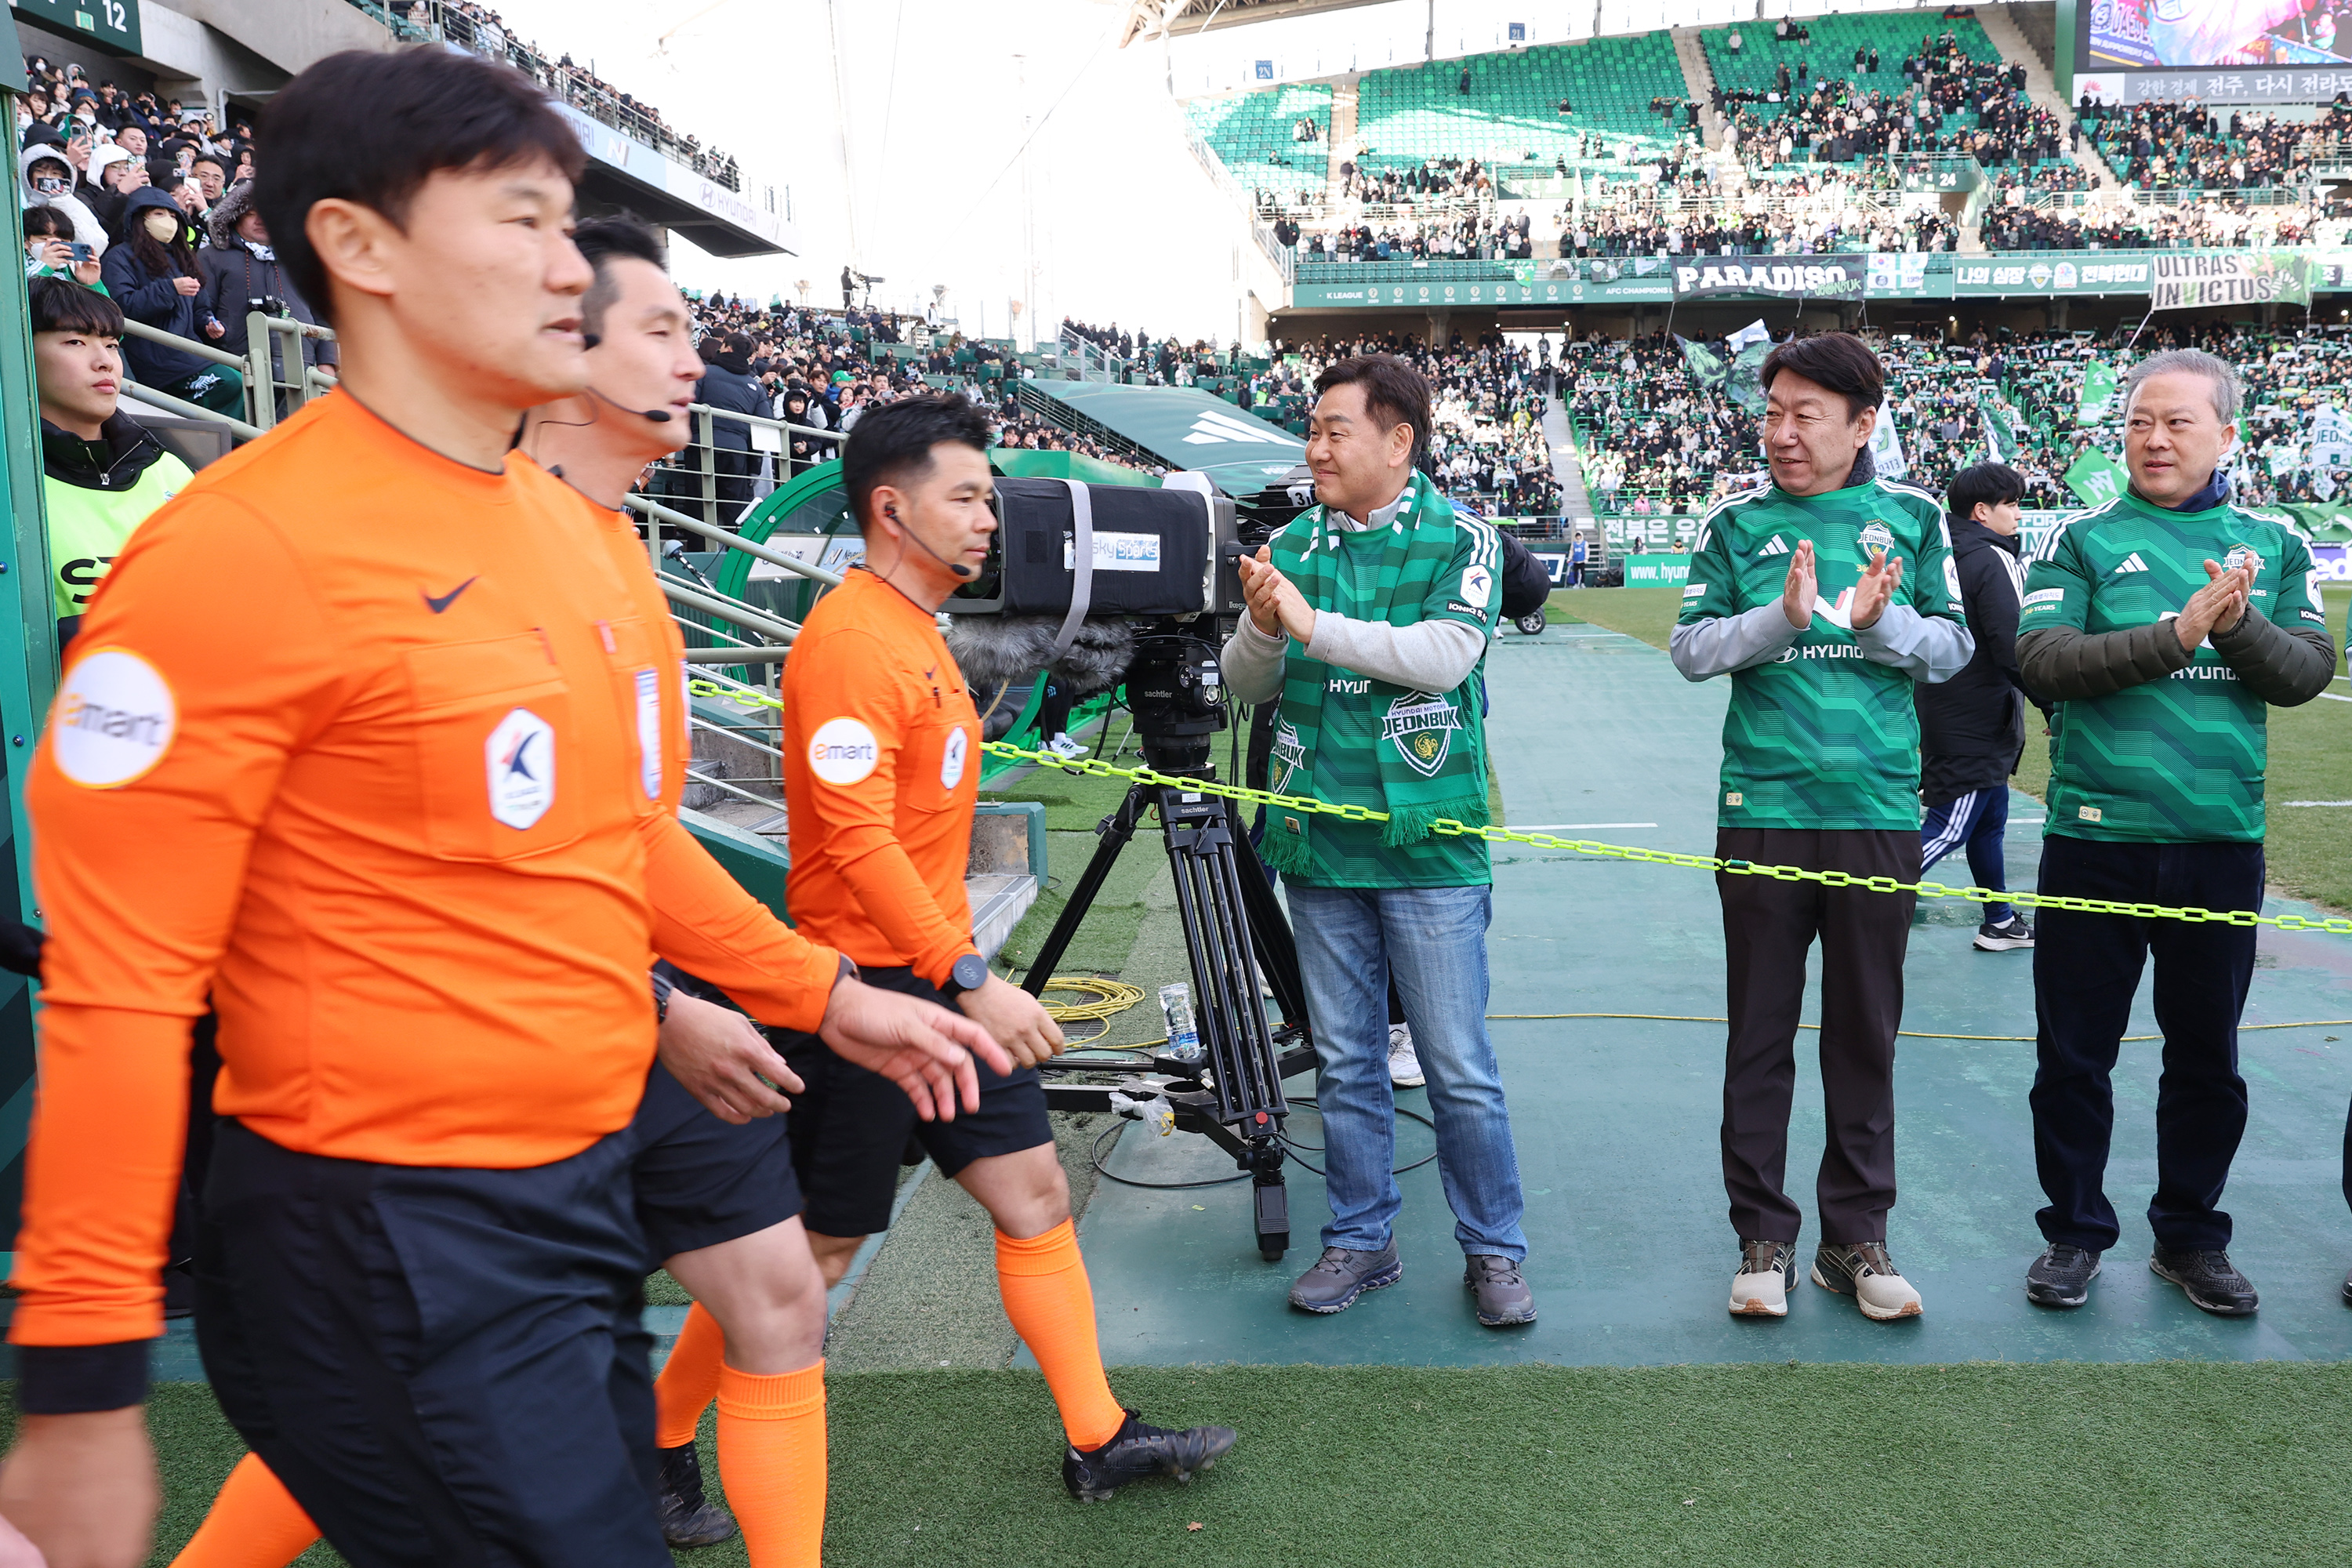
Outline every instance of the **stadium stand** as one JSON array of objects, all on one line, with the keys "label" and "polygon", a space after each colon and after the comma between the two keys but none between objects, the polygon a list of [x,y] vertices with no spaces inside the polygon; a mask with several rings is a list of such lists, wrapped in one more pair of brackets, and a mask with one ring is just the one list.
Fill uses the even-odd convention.
[{"label": "stadium stand", "polygon": [[1187,108],[1188,123],[1243,186],[1266,193],[1318,193],[1328,184],[1332,91],[1327,86],[1286,86],[1222,98],[1195,100]]},{"label": "stadium stand", "polygon": [[1456,340],[1442,350],[1400,336],[1273,344],[1276,363],[1251,378],[1250,405],[1259,416],[1300,430],[1315,378],[1332,360],[1354,353],[1391,353],[1412,361],[1431,382],[1433,426],[1427,463],[1448,493],[1483,514],[1515,518],[1558,516],[1560,493],[1541,423],[1548,376],[1525,348],[1507,343],[1499,333],[1488,333],[1473,343]]},{"label": "stadium stand", "polygon": [[2297,123],[2268,113],[2221,110],[2194,102],[2158,101],[2108,108],[2086,98],[2077,110],[2079,121],[2120,178],[2147,189],[2235,190],[2309,184],[2315,163],[2338,135],[2352,128],[2352,106],[2333,105],[2320,120]]},{"label": "stadium stand", "polygon": [[[1888,401],[1912,482],[1939,493],[1958,469],[1998,454],[2026,477],[2029,509],[2063,509],[2078,504],[2063,480],[2066,470],[2085,450],[2117,451],[2123,438],[2118,412],[2087,426],[2076,423],[2085,363],[2095,357],[2121,367],[2133,322],[2106,334],[2082,331],[1973,333],[1964,342],[1948,342],[1906,334],[1871,334],[1888,374]],[[1696,515],[1760,473],[1758,425],[1729,396],[1696,385],[1677,341],[1655,332],[1631,341],[1600,338],[1563,345],[1559,384],[1597,516]],[[2352,376],[2352,335],[2315,326],[2240,327],[2153,328],[2141,335],[2129,359],[2175,347],[2200,347],[2241,367],[2247,406],[2234,489],[2251,505],[2327,503],[2352,493],[2352,450],[2325,437],[2336,429],[2332,401]],[[1988,412],[2006,434],[1989,432]]]},{"label": "stadium stand", "polygon": [[352,5],[383,22],[403,41],[443,41],[512,65],[563,101],[664,153],[734,192],[741,190],[740,168],[733,157],[669,126],[659,110],[574,62],[567,52],[551,58],[536,44],[527,44],[514,36],[496,11],[468,0],[347,0]]},{"label": "stadium stand", "polygon": [[1674,121],[1679,116],[1687,133],[1696,118],[1685,101],[1684,78],[1668,33],[1654,32],[1370,71],[1358,84],[1357,163],[1376,170],[1411,170],[1433,162],[1474,160],[1507,170],[1512,165],[1555,166],[1591,157],[1594,132],[1606,132],[1663,152],[1678,139]]}]

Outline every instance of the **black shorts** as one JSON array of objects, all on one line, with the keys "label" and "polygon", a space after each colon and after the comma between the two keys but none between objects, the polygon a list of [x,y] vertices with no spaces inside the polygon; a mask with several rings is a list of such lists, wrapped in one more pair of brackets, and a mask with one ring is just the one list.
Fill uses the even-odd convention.
[{"label": "black shorts", "polygon": [[673,1256],[758,1233],[802,1213],[803,1202],[783,1117],[764,1117],[738,1127],[711,1115],[658,1061],[652,1068],[637,1114],[627,1131],[635,1150],[631,1162],[636,1214],[649,1246],[650,1268]]},{"label": "black shorts", "polygon": [[[921,1121],[905,1093],[892,1080],[841,1059],[814,1036],[779,1031],[773,1037],[805,1086],[788,1116],[793,1163],[807,1201],[803,1218],[809,1230],[828,1237],[862,1237],[887,1230],[903,1152],[911,1134],[943,1174],[951,1178],[977,1159],[1016,1152],[1054,1142],[1040,1077],[1034,1068],[1020,1068],[1007,1078],[977,1061],[981,1103],[976,1112],[960,1110],[952,1121]],[[870,984],[947,1005],[938,990],[905,968],[863,969],[860,976]]]},{"label": "black shorts", "polygon": [[360,1568],[569,1563],[670,1568],[656,1515],[654,1403],[640,1305],[647,1247],[633,1205],[629,1166],[635,1147],[625,1129],[551,1165],[508,1170],[405,1167],[295,1153],[226,1120],[217,1124],[198,1229],[196,1333],[206,1373],[225,1415],[348,1561]]}]

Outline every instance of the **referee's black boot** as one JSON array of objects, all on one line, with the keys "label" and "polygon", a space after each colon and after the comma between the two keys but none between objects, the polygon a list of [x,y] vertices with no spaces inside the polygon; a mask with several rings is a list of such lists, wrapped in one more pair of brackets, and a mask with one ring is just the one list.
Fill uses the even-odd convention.
[{"label": "referee's black boot", "polygon": [[698,1547],[727,1540],[737,1534],[737,1526],[729,1512],[706,1500],[697,1446],[690,1442],[676,1447],[660,1449],[661,1492],[657,1516],[667,1543],[675,1548]]},{"label": "referee's black boot", "polygon": [[2150,1260],[2151,1271],[2180,1286],[2191,1304],[2211,1314],[2228,1316],[2252,1315],[2258,1308],[2258,1295],[2249,1280],[2232,1264],[2224,1250],[2169,1249],[2158,1243]]},{"label": "referee's black boot", "polygon": [[1099,1447],[1086,1451],[1067,1447],[1062,1467],[1065,1484],[1074,1498],[1082,1501],[1108,1501],[1119,1486],[1157,1474],[1170,1474],[1181,1482],[1188,1482],[1193,1474],[1209,1468],[1235,1443],[1236,1433],[1223,1426],[1207,1426],[1179,1431],[1160,1428],[1141,1422],[1136,1411],[1129,1409],[1117,1436]]}]

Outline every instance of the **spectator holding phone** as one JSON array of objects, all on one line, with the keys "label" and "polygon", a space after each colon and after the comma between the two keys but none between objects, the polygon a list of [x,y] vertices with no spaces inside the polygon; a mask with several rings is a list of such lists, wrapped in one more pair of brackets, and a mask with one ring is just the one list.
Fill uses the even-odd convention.
[{"label": "spectator holding phone", "polygon": [[[133,192],[125,203],[125,240],[104,257],[103,274],[109,290],[128,318],[184,339],[220,338],[226,331],[216,320],[207,321],[198,300],[203,289],[194,256],[187,242],[188,221],[170,195],[148,186]],[[235,371],[169,345],[134,337],[123,345],[131,375],[139,384],[222,414],[243,415],[243,380]]]},{"label": "spectator holding phone", "polygon": [[19,155],[21,204],[26,210],[47,206],[68,220],[72,231],[69,237],[89,247],[93,254],[102,256],[107,248],[107,237],[96,216],[73,195],[75,175],[64,147],[54,140],[25,147]]},{"label": "spectator holding phone", "polygon": [[65,277],[104,294],[100,262],[87,246],[74,239],[67,217],[48,207],[34,207],[24,213],[28,278]]}]

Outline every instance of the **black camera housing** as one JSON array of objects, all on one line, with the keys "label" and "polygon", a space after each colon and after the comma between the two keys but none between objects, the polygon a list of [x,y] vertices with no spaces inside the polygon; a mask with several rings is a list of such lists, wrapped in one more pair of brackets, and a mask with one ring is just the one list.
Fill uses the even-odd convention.
[{"label": "black camera housing", "polygon": [[[1232,557],[1237,544],[1235,503],[1228,497],[1188,489],[1086,485],[1094,545],[1090,590],[1084,613],[1089,616],[1142,617],[1240,613],[1244,601]],[[1075,591],[1075,505],[1070,484],[1055,479],[1000,477],[994,483],[999,524],[980,576],[957,590],[943,607],[956,615],[1066,615]]]}]

